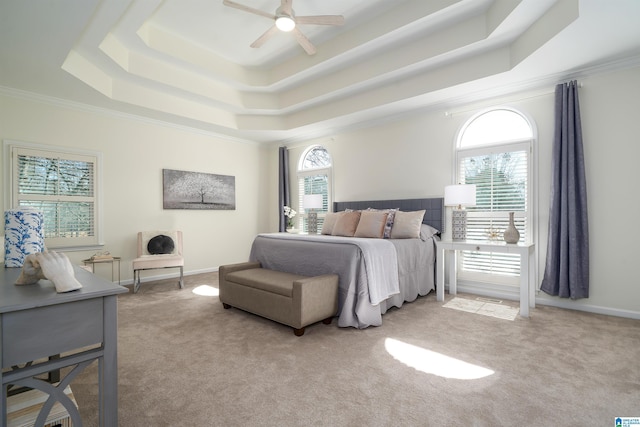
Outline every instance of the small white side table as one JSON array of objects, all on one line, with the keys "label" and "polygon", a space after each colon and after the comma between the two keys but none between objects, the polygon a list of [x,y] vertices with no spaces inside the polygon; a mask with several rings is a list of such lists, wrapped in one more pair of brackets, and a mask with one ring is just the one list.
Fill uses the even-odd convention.
[{"label": "small white side table", "polygon": [[92,269],[91,272],[95,273],[95,265],[98,264],[105,264],[103,263],[111,264],[111,279],[114,283],[114,273],[115,267],[114,262],[117,263],[117,270],[118,284],[121,285],[121,274],[120,269],[121,257],[109,257],[111,258],[88,259],[82,260],[85,266],[91,265]]},{"label": "small white side table", "polygon": [[450,279],[449,290],[449,294],[455,295],[457,292],[457,251],[466,250],[475,251],[505,253],[516,253],[520,255],[521,262],[520,285],[520,315],[523,317],[529,317],[529,308],[535,308],[535,256],[534,251],[535,247],[535,243],[526,243],[508,244],[504,242],[482,241],[461,241],[444,240],[436,242],[437,248],[437,301],[444,301],[444,292],[445,254],[447,251],[452,254],[449,273]]}]

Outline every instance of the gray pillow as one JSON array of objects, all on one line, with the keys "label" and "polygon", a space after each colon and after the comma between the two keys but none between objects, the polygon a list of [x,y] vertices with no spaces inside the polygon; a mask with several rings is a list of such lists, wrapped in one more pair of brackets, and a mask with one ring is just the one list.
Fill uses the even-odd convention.
[{"label": "gray pillow", "polygon": [[440,237],[442,233],[438,230],[426,224],[421,224],[420,237],[421,240],[426,241],[434,236]]}]

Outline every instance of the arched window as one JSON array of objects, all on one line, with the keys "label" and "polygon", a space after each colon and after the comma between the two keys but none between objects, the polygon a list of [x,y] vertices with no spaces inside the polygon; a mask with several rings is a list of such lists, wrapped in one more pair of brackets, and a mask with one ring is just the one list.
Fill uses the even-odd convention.
[{"label": "arched window", "polygon": [[324,218],[331,205],[331,187],[332,165],[331,157],[327,150],[323,147],[318,145],[314,145],[305,150],[300,159],[298,167],[298,204],[300,214],[297,219],[297,226],[303,231],[308,232],[308,215],[310,211],[310,207],[305,207],[305,195],[322,195],[322,208],[312,208],[318,217],[317,229],[319,233],[322,228]]},{"label": "arched window", "polygon": [[[456,182],[476,185],[476,207],[467,207],[467,240],[503,240],[502,233],[508,224],[509,212],[514,212],[515,224],[520,233],[521,241],[532,240],[532,195],[531,168],[534,143],[534,131],[530,121],[521,113],[513,109],[501,108],[479,113],[467,121],[459,133],[456,148]],[[508,284],[517,284],[517,278],[520,273],[520,260],[518,255],[463,251],[459,265],[459,277],[463,280],[500,282]]]}]

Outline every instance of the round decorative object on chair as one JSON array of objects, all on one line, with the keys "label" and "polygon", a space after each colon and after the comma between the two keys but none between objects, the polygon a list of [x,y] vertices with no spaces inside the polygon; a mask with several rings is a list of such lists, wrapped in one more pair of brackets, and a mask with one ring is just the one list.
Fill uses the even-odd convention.
[{"label": "round decorative object on chair", "polygon": [[173,252],[175,245],[172,238],[168,236],[164,235],[158,235],[149,240],[147,247],[148,252],[153,255],[164,254],[169,254]]}]

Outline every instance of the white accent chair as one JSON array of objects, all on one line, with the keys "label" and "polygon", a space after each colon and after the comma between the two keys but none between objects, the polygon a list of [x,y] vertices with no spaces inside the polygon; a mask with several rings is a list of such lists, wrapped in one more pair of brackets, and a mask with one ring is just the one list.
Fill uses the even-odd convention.
[{"label": "white accent chair", "polygon": [[[134,293],[138,292],[140,285],[140,272],[146,270],[168,268],[180,268],[179,288],[184,288],[183,277],[183,269],[184,265],[183,250],[183,240],[181,231],[156,231],[148,231],[138,232],[137,239],[138,243],[137,256],[132,262],[133,269]],[[159,236],[164,236],[160,240],[164,245],[153,245],[159,241],[157,238],[152,243],[152,252],[149,251],[149,244],[151,240]]]}]

